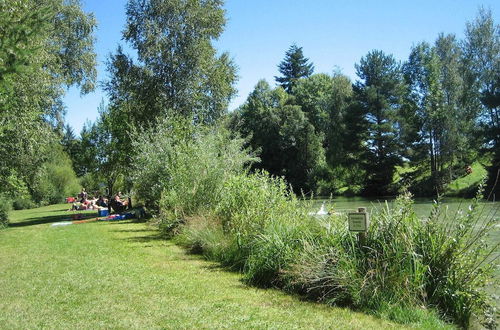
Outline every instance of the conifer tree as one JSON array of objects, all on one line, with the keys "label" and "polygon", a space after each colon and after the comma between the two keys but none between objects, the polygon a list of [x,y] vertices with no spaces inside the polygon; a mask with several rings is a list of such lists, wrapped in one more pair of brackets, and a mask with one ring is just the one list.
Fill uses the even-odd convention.
[{"label": "conifer tree", "polygon": [[279,85],[283,87],[287,93],[291,94],[296,83],[300,78],[305,78],[310,76],[314,72],[314,67],[312,63],[308,63],[309,59],[304,57],[302,50],[302,47],[298,47],[297,45],[293,44],[285,54],[285,59],[278,65],[279,71],[283,76],[279,77],[275,76],[275,79]]}]

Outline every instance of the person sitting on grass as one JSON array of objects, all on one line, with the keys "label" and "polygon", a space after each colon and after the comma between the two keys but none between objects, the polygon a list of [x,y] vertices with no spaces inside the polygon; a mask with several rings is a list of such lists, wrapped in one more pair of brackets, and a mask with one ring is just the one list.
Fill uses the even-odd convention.
[{"label": "person sitting on grass", "polygon": [[119,192],[114,198],[115,204],[119,206],[126,207],[128,204],[128,200],[122,200],[121,197],[121,193]]},{"label": "person sitting on grass", "polygon": [[131,201],[130,197],[126,200],[122,200],[120,197],[120,191],[118,194],[113,197],[109,203],[108,207],[111,212],[111,208],[116,212],[120,213],[128,208],[129,210],[132,206],[131,205]]},{"label": "person sitting on grass", "polygon": [[108,200],[101,195],[100,195],[96,203],[97,206],[100,207],[107,207],[108,205]]}]

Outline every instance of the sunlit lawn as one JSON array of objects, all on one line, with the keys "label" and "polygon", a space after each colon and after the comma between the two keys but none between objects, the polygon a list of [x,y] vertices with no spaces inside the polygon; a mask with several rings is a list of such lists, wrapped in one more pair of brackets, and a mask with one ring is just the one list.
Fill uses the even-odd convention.
[{"label": "sunlit lawn", "polygon": [[225,271],[197,256],[188,255],[173,243],[158,238],[156,231],[141,223],[121,222],[96,222],[52,228],[51,223],[70,219],[71,213],[66,211],[68,205],[56,205],[38,209],[13,212],[12,227],[0,232],[0,328],[230,328],[379,328],[401,327],[348,309],[332,308],[324,305],[305,302],[279,291],[257,289],[242,284],[239,274]]}]

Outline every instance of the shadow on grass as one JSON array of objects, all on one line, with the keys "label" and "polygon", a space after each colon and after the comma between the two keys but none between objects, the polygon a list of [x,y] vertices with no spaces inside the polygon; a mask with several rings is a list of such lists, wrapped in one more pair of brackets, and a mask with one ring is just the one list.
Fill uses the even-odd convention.
[{"label": "shadow on grass", "polygon": [[35,217],[29,218],[20,222],[12,223],[9,224],[9,227],[21,227],[38,225],[43,224],[55,223],[65,221],[84,220],[92,218],[95,218],[95,215],[85,215],[79,219],[73,219],[72,214],[65,215],[61,215],[47,216]]},{"label": "shadow on grass", "polygon": [[64,209],[60,210],[62,209],[57,209],[49,211],[44,211],[47,212],[52,212],[50,213],[57,212],[66,211],[70,212],[68,211],[74,211],[72,210],[71,210],[71,206],[67,206],[69,207]]},{"label": "shadow on grass", "polygon": [[141,232],[157,232],[156,230],[152,229],[126,229],[122,230],[114,230],[114,232],[132,233]]},{"label": "shadow on grass", "polygon": [[157,234],[153,234],[153,235],[140,236],[125,238],[124,240],[129,242],[140,243],[145,243],[155,241],[165,240],[166,239],[162,236]]}]

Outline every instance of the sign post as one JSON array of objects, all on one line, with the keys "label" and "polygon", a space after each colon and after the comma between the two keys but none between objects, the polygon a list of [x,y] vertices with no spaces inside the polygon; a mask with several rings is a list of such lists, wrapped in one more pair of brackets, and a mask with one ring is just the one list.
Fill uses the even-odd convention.
[{"label": "sign post", "polygon": [[356,232],[358,233],[358,240],[361,247],[365,245],[366,237],[366,232],[369,226],[369,215],[367,212],[365,207],[359,207],[358,212],[354,213],[348,213],[348,219],[349,231]]}]

